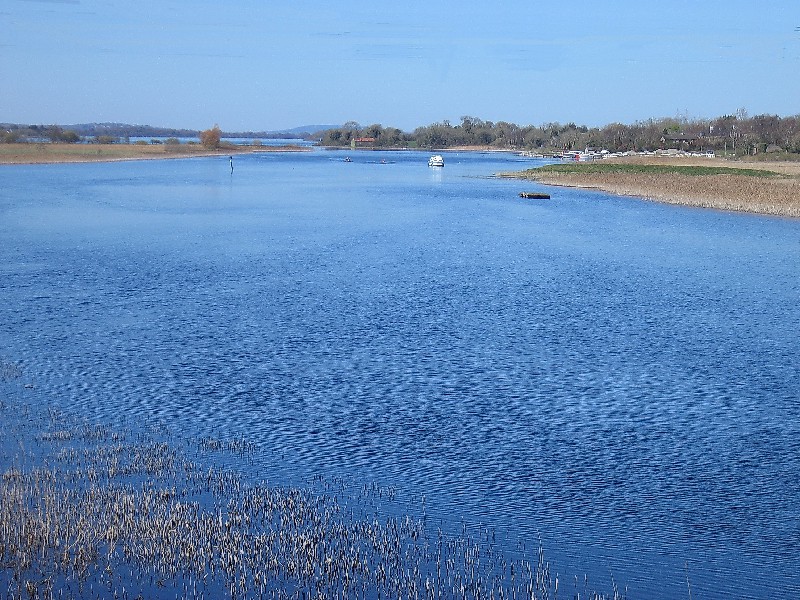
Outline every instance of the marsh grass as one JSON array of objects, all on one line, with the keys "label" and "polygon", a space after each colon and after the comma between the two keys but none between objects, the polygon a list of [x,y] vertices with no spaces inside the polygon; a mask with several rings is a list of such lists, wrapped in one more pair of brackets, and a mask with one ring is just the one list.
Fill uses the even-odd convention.
[{"label": "marsh grass", "polygon": [[22,373],[21,367],[16,363],[5,360],[0,357],[0,381],[7,381],[19,378]]},{"label": "marsh grass", "polygon": [[[0,387],[0,417],[5,425],[0,431],[0,594],[9,598],[373,598],[557,598],[558,580],[540,549],[529,558],[523,550],[514,560],[503,555],[494,545],[494,532],[483,526],[447,533],[426,522],[425,516],[383,514],[377,505],[385,490],[373,484],[350,494],[342,482],[317,479],[314,486],[286,488],[251,482],[233,469],[217,467],[210,455],[227,452],[240,457],[256,450],[246,439],[229,441],[205,438],[192,445],[176,443],[165,428],[156,426],[140,431],[124,431],[83,421],[53,407],[37,414],[23,399],[9,400],[6,387]],[[598,599],[606,596],[586,590],[581,597]]]},{"label": "marsh grass", "polygon": [[770,169],[720,165],[677,164],[634,162],[602,162],[593,163],[576,163],[548,165],[514,174],[502,174],[504,176],[536,181],[544,184],[602,190],[614,194],[632,196],[677,205],[793,217],[800,217],[800,175],[791,167],[769,165]]},{"label": "marsh grass", "polygon": [[[764,169],[715,166],[689,165],[651,164],[631,163],[589,162],[587,163],[570,163],[545,165],[535,170],[538,173],[590,174],[595,175],[615,174],[654,175],[677,175],[694,177],[716,175],[734,175],[752,177],[784,177],[777,172]],[[524,173],[530,173],[534,170],[530,170]]]},{"label": "marsh grass", "polygon": [[125,160],[147,158],[163,158],[171,156],[180,156],[208,154],[208,151],[197,145],[165,145],[117,144],[66,144],[44,143],[26,143],[24,144],[0,144],[0,162],[17,163],[61,162],[82,162],[112,160]]},{"label": "marsh grass", "polygon": [[295,146],[252,146],[228,145],[212,151],[198,144],[75,144],[53,143],[12,143],[0,145],[0,164],[68,163],[73,162],[103,162],[125,160],[180,158],[195,156],[227,155],[234,153],[303,151],[307,149]]}]

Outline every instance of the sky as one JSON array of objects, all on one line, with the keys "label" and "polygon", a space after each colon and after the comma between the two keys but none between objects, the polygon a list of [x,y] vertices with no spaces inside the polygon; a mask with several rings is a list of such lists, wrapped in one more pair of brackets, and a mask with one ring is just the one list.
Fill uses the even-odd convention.
[{"label": "sky", "polygon": [[599,126],[614,122],[631,123],[659,117],[713,118],[745,109],[749,114],[800,115],[800,2],[796,0],[703,0],[520,1],[316,0],[186,0],[0,0],[0,122],[39,124],[113,122],[204,130],[217,123],[225,131],[269,131],[313,124],[338,125],[351,121],[407,130],[447,120],[456,125],[467,115],[489,121],[533,125],[555,122]]}]

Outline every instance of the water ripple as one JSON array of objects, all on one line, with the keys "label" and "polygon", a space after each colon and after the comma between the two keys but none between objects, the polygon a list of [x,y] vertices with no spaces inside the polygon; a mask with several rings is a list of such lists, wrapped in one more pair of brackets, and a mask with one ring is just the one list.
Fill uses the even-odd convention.
[{"label": "water ripple", "polygon": [[[359,163],[344,180],[335,162],[305,156],[316,168],[297,179],[294,159],[260,159],[249,173],[254,179],[218,184],[204,163],[105,167],[112,170],[153,169],[152,177],[104,179],[103,169],[76,170],[73,194],[49,204],[43,191],[24,196],[29,182],[10,178],[6,193],[21,199],[0,225],[4,296],[0,343],[38,384],[66,404],[101,418],[164,421],[186,435],[245,436],[260,449],[252,468],[258,477],[299,481],[316,473],[394,486],[410,502],[425,495],[430,519],[444,525],[467,521],[490,523],[512,542],[542,540],[561,570],[605,579],[610,568],[638,597],[669,598],[684,595],[687,564],[697,597],[788,595],[800,591],[793,572],[800,549],[800,360],[798,298],[800,233],[795,222],[691,211],[572,191],[547,206],[517,203],[514,183],[457,177],[493,167],[497,158],[452,160],[440,179],[431,181],[408,154],[385,169]],[[202,186],[174,183],[200,178]],[[36,185],[58,189],[47,179]]]}]

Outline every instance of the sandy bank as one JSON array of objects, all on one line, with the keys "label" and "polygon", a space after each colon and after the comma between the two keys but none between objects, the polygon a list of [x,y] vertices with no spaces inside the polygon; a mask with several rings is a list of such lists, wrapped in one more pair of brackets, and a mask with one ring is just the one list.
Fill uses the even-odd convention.
[{"label": "sandy bank", "polygon": [[608,160],[608,163],[701,166],[715,166],[754,169],[778,173],[780,176],[752,176],[736,174],[690,175],[675,173],[562,173],[530,171],[512,175],[550,185],[574,187],[600,190],[615,194],[639,197],[670,204],[800,218],[800,163],[731,161],[696,157],[676,158],[641,157]]},{"label": "sandy bank", "polygon": [[299,146],[238,146],[209,150],[199,145],[183,144],[179,145],[163,144],[85,144],[20,143],[22,144],[0,144],[0,164],[33,164],[87,162],[105,162],[125,160],[135,160],[181,158],[204,156],[223,156],[269,152],[303,152],[311,149]]}]

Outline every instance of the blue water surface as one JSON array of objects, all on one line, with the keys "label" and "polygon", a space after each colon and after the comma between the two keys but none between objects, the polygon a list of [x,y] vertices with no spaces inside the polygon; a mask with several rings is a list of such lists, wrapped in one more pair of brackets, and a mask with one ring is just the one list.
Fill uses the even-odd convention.
[{"label": "blue water surface", "polygon": [[[574,594],[574,578],[609,592],[615,583],[633,599],[788,598],[800,592],[800,221],[669,206],[589,191],[555,188],[489,176],[540,164],[511,154],[445,153],[446,168],[428,168],[426,153],[335,151],[236,155],[231,175],[228,157],[93,164],[0,166],[0,358],[21,363],[28,378],[53,401],[92,418],[113,422],[164,421],[183,435],[249,439],[258,448],[252,464],[241,465],[256,478],[297,485],[316,474],[393,487],[416,510],[424,495],[426,515],[436,526],[457,528],[461,522],[489,524],[510,553],[542,544],[566,595]],[[551,200],[522,200],[519,191],[549,191]]]}]

